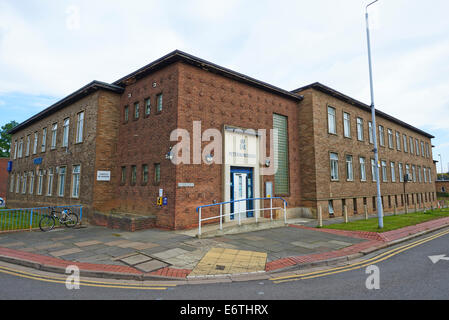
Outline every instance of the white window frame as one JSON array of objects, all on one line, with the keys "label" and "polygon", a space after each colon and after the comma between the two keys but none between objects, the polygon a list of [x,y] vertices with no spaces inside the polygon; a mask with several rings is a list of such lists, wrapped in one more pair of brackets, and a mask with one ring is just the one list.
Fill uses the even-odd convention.
[{"label": "white window frame", "polygon": [[364,139],[364,122],[362,118],[357,118],[357,137],[359,141],[363,141]]},{"label": "white window frame", "polygon": [[345,112],[343,112],[343,123],[344,133],[344,137],[349,138],[351,138],[351,118],[349,113]]},{"label": "white window frame", "polygon": [[396,131],[396,147],[398,151],[401,151],[401,135],[400,133]]},{"label": "white window frame", "polygon": [[371,159],[371,165],[372,181],[375,182],[377,181],[376,173],[377,173],[376,167],[378,165],[375,163],[375,159]]},{"label": "white window frame", "polygon": [[16,192],[17,194],[21,191],[20,190],[21,176],[19,172],[16,177]]},{"label": "white window frame", "polygon": [[57,193],[58,197],[64,197],[65,193],[65,185],[67,173],[67,167],[63,166],[60,166],[58,170],[58,189]]},{"label": "white window frame", "polygon": [[34,171],[30,171],[29,174],[30,178],[29,185],[29,194],[34,194],[34,184],[35,180]]},{"label": "white window frame", "polygon": [[30,154],[30,145],[31,141],[30,139],[30,135],[27,135],[27,140],[26,151],[25,155],[27,158]]},{"label": "white window frame", "polygon": [[[72,193],[72,198],[79,198],[80,194],[80,189],[81,169],[81,165],[74,165],[72,171],[72,190],[71,195]],[[78,168],[78,172],[77,170]]]},{"label": "white window frame", "polygon": [[354,181],[353,163],[353,156],[351,155],[346,155],[346,175],[347,181]]},{"label": "white window frame", "polygon": [[42,135],[42,141],[41,148],[41,152],[45,152],[46,151],[46,147],[47,133],[47,128],[43,128]]},{"label": "white window frame", "polygon": [[383,182],[388,182],[388,177],[387,162],[383,160],[381,161],[382,173],[382,178]]},{"label": "white window frame", "polygon": [[414,154],[414,141],[413,137],[409,137],[410,143],[410,154]]},{"label": "white window frame", "polygon": [[336,153],[330,153],[330,165],[331,181],[337,181],[339,180],[339,176],[338,159],[338,154]]},{"label": "white window frame", "polygon": [[380,146],[385,146],[385,136],[384,127],[381,125],[379,125],[379,140]]},{"label": "white window frame", "polygon": [[12,193],[14,192],[15,178],[15,174],[13,173],[11,174],[10,185],[9,192]]},{"label": "white window frame", "polygon": [[360,168],[361,176],[361,181],[367,181],[366,172],[366,159],[363,157],[359,157]]},{"label": "white window frame", "polygon": [[37,152],[38,140],[38,132],[35,132],[34,135],[33,153],[34,154],[38,153]]},{"label": "white window frame", "polygon": [[369,139],[369,143],[372,144],[374,144],[373,132],[373,128],[371,120],[370,122],[369,120],[368,125]]},{"label": "white window frame", "polygon": [[14,159],[17,159],[18,149],[18,143],[17,139],[15,139],[14,146]]},{"label": "white window frame", "polygon": [[43,187],[43,171],[41,168],[38,172],[38,176],[37,191],[37,195],[42,195]]},{"label": "white window frame", "polygon": [[[333,134],[337,134],[336,125],[336,108],[329,106],[327,107],[328,121],[328,133]],[[331,111],[332,109],[333,113],[332,115]]]},{"label": "white window frame", "polygon": [[408,153],[408,139],[407,135],[403,134],[403,149],[405,153]]},{"label": "white window frame", "polygon": [[420,149],[419,140],[417,139],[415,139],[416,153],[417,156],[420,156]]},{"label": "white window frame", "polygon": [[69,139],[69,134],[70,118],[65,118],[63,122],[63,132],[62,147],[68,147]]},{"label": "white window frame", "polygon": [[416,167],[415,165],[412,165],[412,174],[413,182],[415,183],[417,182]]},{"label": "white window frame", "polygon": [[395,164],[394,162],[390,162],[391,180],[392,182],[396,182],[396,175],[395,168]]},{"label": "white window frame", "polygon": [[51,149],[55,149],[56,148],[57,140],[57,133],[58,125],[59,124],[55,123],[52,125],[51,136]]},{"label": "white window frame", "polygon": [[75,143],[82,143],[83,141],[84,122],[84,111],[77,113],[77,123],[76,138]]},{"label": "white window frame", "polygon": [[390,149],[394,149],[394,144],[393,133],[392,129],[387,129],[388,133],[388,141],[389,147]]},{"label": "white window frame", "polygon": [[403,164],[401,163],[398,164],[399,172],[399,180],[400,182],[404,182],[404,177]]},{"label": "white window frame", "polygon": [[54,170],[53,168],[49,168],[48,170],[47,187],[47,196],[52,196],[53,187],[54,181]]}]

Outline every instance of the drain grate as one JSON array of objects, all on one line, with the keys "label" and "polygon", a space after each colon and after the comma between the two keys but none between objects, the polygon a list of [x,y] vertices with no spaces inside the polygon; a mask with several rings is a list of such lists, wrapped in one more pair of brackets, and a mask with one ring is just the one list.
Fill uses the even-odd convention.
[{"label": "drain grate", "polygon": [[216,265],[216,270],[225,270],[225,266],[221,265]]}]

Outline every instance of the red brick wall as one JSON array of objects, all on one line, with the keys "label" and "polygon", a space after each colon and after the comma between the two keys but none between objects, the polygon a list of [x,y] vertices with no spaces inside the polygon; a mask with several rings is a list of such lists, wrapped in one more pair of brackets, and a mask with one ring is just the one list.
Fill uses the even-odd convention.
[{"label": "red brick wall", "polygon": [[9,176],[7,170],[7,164],[9,160],[8,158],[0,158],[0,198],[4,198],[2,199],[6,200],[7,193],[7,189]]}]

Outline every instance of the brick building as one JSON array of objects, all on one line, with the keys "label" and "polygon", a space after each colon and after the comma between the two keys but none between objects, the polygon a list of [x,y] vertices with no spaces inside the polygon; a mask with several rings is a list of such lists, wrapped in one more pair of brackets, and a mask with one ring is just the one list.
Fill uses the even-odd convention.
[{"label": "brick building", "polygon": [[[360,213],[365,203],[371,212],[375,210],[372,199],[376,194],[371,172],[372,145],[369,140],[370,108],[366,105],[318,83],[290,92],[176,50],[111,84],[95,81],[12,129],[12,153],[13,169],[9,178],[8,198],[10,206],[42,206],[56,204],[83,204],[90,223],[134,230],[153,226],[172,229],[190,228],[198,224],[196,206],[246,198],[281,196],[288,201],[289,215],[315,216],[320,205],[326,215],[341,216],[343,204],[348,206],[350,214]],[[380,149],[382,189],[385,209],[413,204],[435,201],[435,173],[430,142],[433,136],[379,111],[377,119],[380,130],[384,130]],[[253,217],[267,202],[255,200],[226,206],[225,211],[248,210],[246,219]],[[407,182],[404,196],[401,170],[410,173],[413,182]],[[187,151],[177,149],[186,136],[190,138]],[[161,195],[167,198],[166,205],[158,206],[156,200]],[[272,144],[272,128],[278,129]],[[216,141],[220,147],[209,148]]]},{"label": "brick building", "polygon": [[437,180],[436,183],[436,191],[440,193],[449,193],[449,180]]},{"label": "brick building", "polygon": [[1,198],[6,201],[7,190],[8,176],[7,170],[7,166],[9,159],[7,158],[0,158],[0,198]]}]

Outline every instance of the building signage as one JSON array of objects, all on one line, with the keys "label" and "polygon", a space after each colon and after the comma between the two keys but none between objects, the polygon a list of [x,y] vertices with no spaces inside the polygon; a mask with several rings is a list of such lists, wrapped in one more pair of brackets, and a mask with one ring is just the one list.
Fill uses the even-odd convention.
[{"label": "building signage", "polygon": [[167,206],[168,204],[168,198],[167,197],[163,197],[163,206]]},{"label": "building signage", "polygon": [[111,179],[111,171],[97,171],[97,181],[110,181]]},{"label": "building signage", "polygon": [[42,164],[42,160],[44,159],[40,158],[35,158],[33,161],[35,165],[39,165]]},{"label": "building signage", "polygon": [[257,147],[258,140],[256,135],[248,134],[244,131],[240,132],[240,131],[233,132],[229,131],[225,131],[225,163],[231,165],[257,165],[258,161],[258,157],[257,156],[258,152]]},{"label": "building signage", "polygon": [[8,161],[7,168],[7,172],[11,172],[12,171],[13,163],[12,161]]},{"label": "building signage", "polygon": [[178,187],[182,188],[183,187],[193,187],[196,185],[193,183],[178,183]]}]

